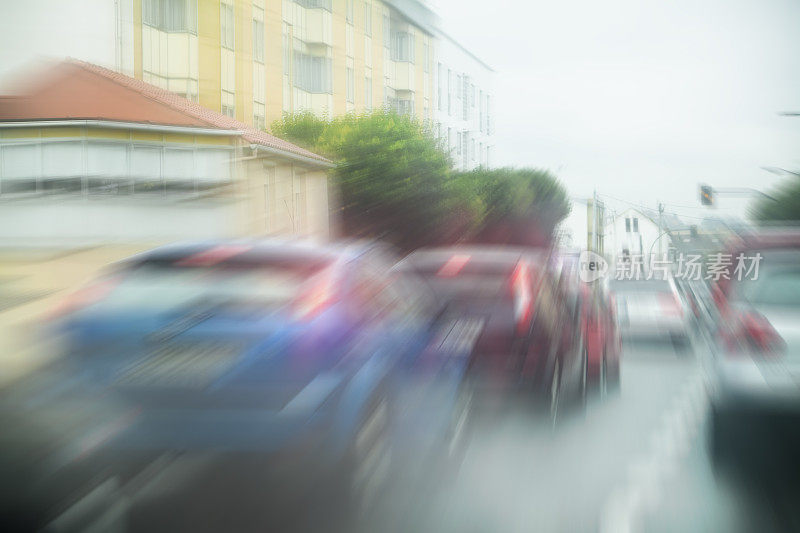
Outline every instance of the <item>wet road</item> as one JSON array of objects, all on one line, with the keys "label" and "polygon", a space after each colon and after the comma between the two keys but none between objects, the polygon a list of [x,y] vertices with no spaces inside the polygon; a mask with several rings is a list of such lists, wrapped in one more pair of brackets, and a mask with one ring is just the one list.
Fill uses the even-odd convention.
[{"label": "wet road", "polygon": [[[707,352],[698,340],[691,351],[677,354],[668,344],[625,344],[620,391],[590,398],[585,412],[567,415],[555,428],[524,406],[491,408],[479,417],[460,467],[445,478],[436,468],[394,489],[375,513],[355,525],[326,510],[283,499],[283,494],[267,487],[273,466],[220,458],[216,455],[168,456],[147,459],[148,469],[123,482],[113,498],[127,509],[126,529],[136,531],[207,531],[330,530],[395,531],[489,532],[494,531],[596,532],[663,531],[767,531],[800,530],[793,496],[751,490],[747,494],[715,479],[706,451],[704,430],[708,398],[701,363]],[[59,435],[56,419],[50,422],[53,433]]]},{"label": "wet road", "polygon": [[[647,519],[654,510],[649,498],[658,498],[682,469],[693,469],[692,460],[707,464],[702,432],[705,404],[705,392],[699,360],[693,353],[676,353],[670,345],[626,345],[622,366],[621,391],[590,399],[584,414],[570,414],[555,429],[525,408],[495,408],[479,419],[459,471],[432,489],[426,479],[409,489],[397,489],[382,512],[360,524],[362,531],[636,531],[648,524]],[[175,462],[133,497],[132,522],[143,529],[163,524],[164,514],[171,515],[170,527],[218,529],[225,525],[252,526],[254,531],[268,529],[263,513],[264,503],[277,496],[252,487],[252,471],[243,485],[241,477],[220,471],[212,458],[189,458]],[[709,473],[697,490],[704,494],[717,490]],[[197,483],[198,470],[206,470],[205,479],[216,479],[217,488]],[[722,525],[727,516],[720,512],[715,525]]]}]

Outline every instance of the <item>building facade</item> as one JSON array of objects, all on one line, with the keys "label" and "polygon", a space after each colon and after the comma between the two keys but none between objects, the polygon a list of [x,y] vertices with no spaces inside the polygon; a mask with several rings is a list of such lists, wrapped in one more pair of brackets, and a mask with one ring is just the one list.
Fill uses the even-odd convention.
[{"label": "building facade", "polygon": [[[0,53],[6,63],[17,64],[39,54],[75,57],[145,81],[262,130],[285,113],[310,111],[320,116],[337,116],[350,112],[364,112],[383,106],[428,121],[451,155],[457,169],[468,169],[491,163],[493,125],[492,69],[439,29],[439,18],[423,0],[116,0],[33,0],[13,5],[15,18],[33,21],[27,28],[0,34]],[[75,21],[64,25],[65,16]]]},{"label": "building facade", "polygon": [[327,173],[332,164],[326,159],[155,86],[91,64],[73,60],[52,66],[27,93],[0,98],[0,247],[50,247],[69,248],[124,243],[157,244],[181,239],[218,238],[280,234],[326,239],[330,236]]},{"label": "building facade", "polygon": [[[403,113],[412,113],[425,120],[432,117],[434,37],[430,30],[415,22],[404,8],[406,3],[375,0],[124,0],[118,16],[122,34],[133,38],[118,41],[119,56],[132,59],[134,77],[182,95],[202,105],[262,129],[285,113],[310,111],[320,116],[333,116],[370,110],[384,105]],[[415,12],[418,18],[433,14],[426,9]]]},{"label": "building facade", "polygon": [[435,53],[436,66],[434,127],[437,135],[449,152],[456,168],[463,170],[469,170],[481,166],[490,166],[493,145],[492,92],[493,70],[469,51],[447,35],[440,32]]}]

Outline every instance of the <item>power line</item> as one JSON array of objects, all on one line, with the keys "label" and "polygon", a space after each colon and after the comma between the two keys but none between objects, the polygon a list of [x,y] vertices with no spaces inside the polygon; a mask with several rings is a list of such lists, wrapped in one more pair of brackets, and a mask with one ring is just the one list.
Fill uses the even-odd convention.
[{"label": "power line", "polygon": [[[602,196],[608,198],[625,203],[637,208],[649,210],[654,211],[658,211],[650,207],[640,204],[626,200],[603,193],[598,193],[598,196]],[[687,215],[665,210],[662,212],[673,215],[677,217],[688,218],[698,220],[706,220],[714,217],[708,216],[701,217],[699,216]],[[673,207],[685,207],[672,204],[666,204],[669,205],[673,205]],[[691,208],[693,207],[684,206],[687,208]]]}]

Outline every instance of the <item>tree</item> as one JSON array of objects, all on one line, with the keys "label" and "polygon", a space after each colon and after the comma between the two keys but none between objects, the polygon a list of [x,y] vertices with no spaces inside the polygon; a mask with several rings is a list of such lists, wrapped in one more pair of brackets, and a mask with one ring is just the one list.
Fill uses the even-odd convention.
[{"label": "tree", "polygon": [[303,145],[334,160],[337,165],[332,177],[341,199],[338,214],[345,235],[382,237],[405,249],[441,242],[447,230],[453,202],[449,200],[450,189],[447,185],[450,161],[429,130],[411,117],[381,110],[361,115],[351,114],[327,121],[306,113],[285,117],[271,126],[275,134]]},{"label": "tree", "polygon": [[794,176],[782,184],[776,193],[772,195],[774,199],[763,197],[757,200],[751,211],[751,215],[757,220],[761,222],[782,221],[800,221],[800,178]]},{"label": "tree", "polygon": [[285,113],[281,120],[275,121],[271,126],[272,133],[276,136],[308,149],[315,149],[322,135],[329,124],[327,120],[318,117],[309,111],[305,111],[293,114]]},{"label": "tree", "polygon": [[[448,244],[479,236],[484,242],[527,244],[543,244],[548,241],[556,224],[568,214],[569,208],[566,192],[556,178],[546,171],[535,169],[481,169],[471,172],[452,172],[449,156],[427,127],[411,117],[383,110],[360,115],[351,114],[328,121],[307,113],[286,116],[272,125],[272,133],[326,156],[337,163],[331,181],[341,197],[337,212],[344,235],[352,237],[367,236],[385,238],[406,251],[425,245]],[[489,237],[499,232],[503,237]]]},{"label": "tree", "polygon": [[569,214],[570,204],[566,191],[554,175],[545,170],[532,168],[506,168],[489,170],[482,168],[463,174],[462,178],[472,181],[482,204],[485,208],[480,230],[471,240],[482,242],[543,246],[549,243],[557,224]]}]

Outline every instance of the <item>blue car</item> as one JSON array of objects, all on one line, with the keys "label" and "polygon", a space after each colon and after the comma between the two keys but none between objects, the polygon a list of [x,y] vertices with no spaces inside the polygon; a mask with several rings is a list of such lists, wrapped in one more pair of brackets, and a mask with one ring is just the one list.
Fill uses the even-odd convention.
[{"label": "blue car", "polygon": [[68,347],[62,361],[84,394],[110,402],[126,412],[125,423],[111,429],[103,446],[121,450],[253,452],[271,459],[292,483],[307,478],[311,488],[322,478],[335,480],[335,489],[361,501],[390,477],[396,449],[410,450],[421,441],[450,444],[456,429],[463,425],[465,404],[462,380],[472,342],[479,332],[473,327],[445,316],[417,282],[392,269],[392,257],[381,245],[370,243],[322,246],[296,243],[231,241],[170,245],[123,261],[104,276],[75,293],[62,305],[57,322]]}]

